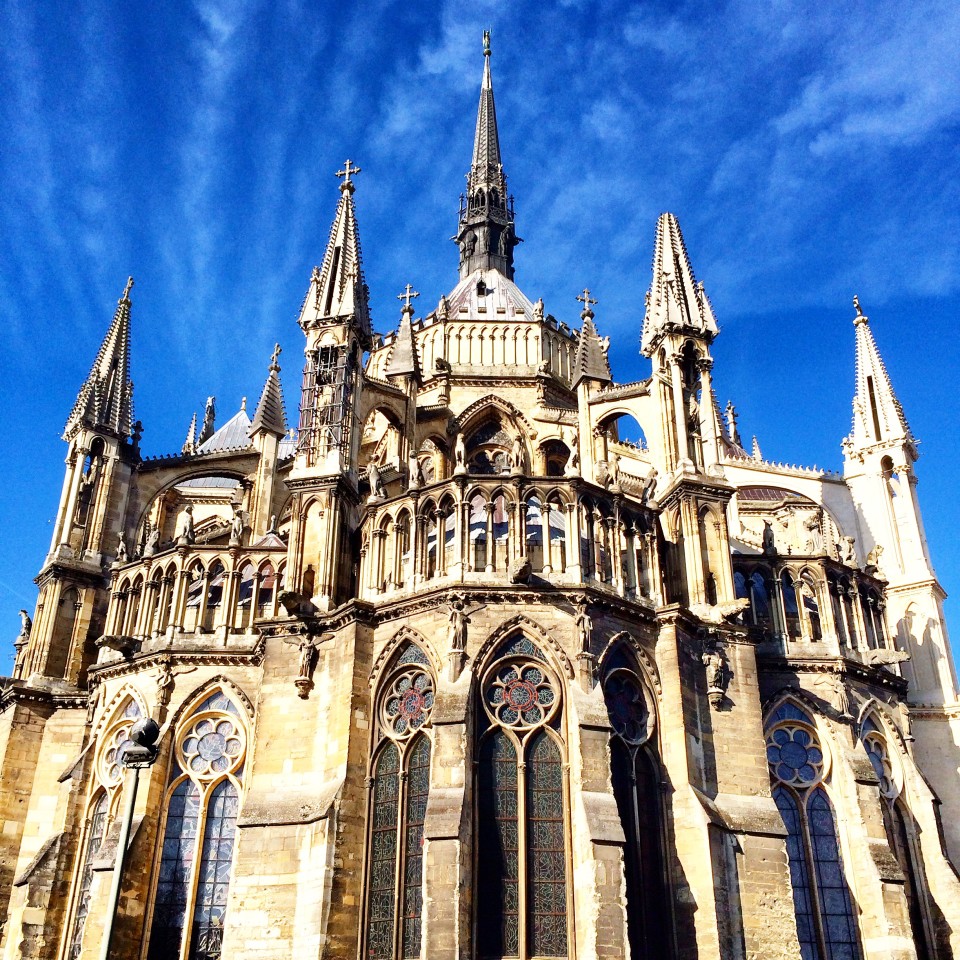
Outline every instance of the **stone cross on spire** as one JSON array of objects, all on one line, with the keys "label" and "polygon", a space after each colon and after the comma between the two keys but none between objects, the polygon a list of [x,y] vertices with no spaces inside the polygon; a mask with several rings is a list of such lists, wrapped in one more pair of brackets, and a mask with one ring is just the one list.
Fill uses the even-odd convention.
[{"label": "stone cross on spire", "polygon": [[351,177],[361,173],[361,168],[357,166],[348,158],[345,162],[344,169],[336,172],[336,176],[344,178],[340,184],[340,190],[352,193],[355,188],[353,181]]},{"label": "stone cross on spire", "polygon": [[582,302],[584,306],[580,317],[584,319],[595,316],[590,306],[598,304],[598,300],[591,298],[589,288],[584,288],[582,295],[578,295],[576,298],[578,302]]},{"label": "stone cross on spire", "polygon": [[270,369],[275,369],[279,371],[279,366],[278,362],[279,356],[282,352],[282,349],[279,343],[275,343],[275,347],[271,356],[271,362]]},{"label": "stone cross on spire", "polygon": [[402,309],[402,313],[414,313],[413,308],[411,303],[412,299],[418,298],[421,294],[418,292],[413,290],[411,284],[407,283],[406,286],[405,291],[397,296],[397,299],[406,301]]},{"label": "stone cross on spire", "polygon": [[123,293],[121,300],[129,302],[130,293],[134,284],[134,280],[132,276],[129,276],[125,287]]}]

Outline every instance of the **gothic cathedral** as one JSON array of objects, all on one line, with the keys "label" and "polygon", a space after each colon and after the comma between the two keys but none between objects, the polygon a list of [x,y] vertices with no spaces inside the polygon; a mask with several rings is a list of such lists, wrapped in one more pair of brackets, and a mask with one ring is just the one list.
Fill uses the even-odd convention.
[{"label": "gothic cathedral", "polygon": [[500,150],[487,37],[473,153],[458,222],[459,282],[428,311],[408,285],[394,333],[373,330],[355,207],[358,167],[345,163],[328,244],[298,313],[304,355],[298,424],[289,423],[275,350],[256,408],[218,423],[213,397],[178,453],[144,458],[130,379],[131,280],[66,424],[67,468],[33,619],[24,612],[12,677],[0,681],[0,956],[52,960],[402,960],[596,960],[948,960],[960,951],[960,710],[954,666],[917,500],[917,445],[858,301],[853,319],[856,389],[841,473],[772,463],[739,436],[735,409],[717,406],[710,348],[720,329],[672,213],[659,217],[640,343],[650,376],[630,383],[614,381],[589,290],[581,292],[578,324],[556,318],[514,282],[518,234]]}]

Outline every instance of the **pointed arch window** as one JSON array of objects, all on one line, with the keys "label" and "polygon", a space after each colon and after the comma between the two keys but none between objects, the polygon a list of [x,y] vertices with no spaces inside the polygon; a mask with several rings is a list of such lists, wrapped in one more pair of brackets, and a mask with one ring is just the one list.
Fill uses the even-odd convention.
[{"label": "pointed arch window", "polygon": [[563,768],[563,743],[559,733],[561,714],[560,683],[546,664],[542,652],[522,635],[506,643],[481,679],[482,725],[478,749],[477,784],[477,889],[484,891],[477,903],[476,926],[477,957],[488,959],[568,956],[569,872],[566,833],[566,786]]},{"label": "pointed arch window", "polygon": [[624,852],[628,937],[633,960],[664,960],[672,955],[669,918],[670,908],[664,851],[664,827],[659,786],[660,780],[658,761],[652,751],[652,719],[641,683],[624,656],[617,650],[612,657],[603,685],[605,700],[614,735],[611,742],[611,775],[614,793],[626,840]]},{"label": "pointed arch window", "polygon": [[427,733],[434,700],[435,684],[427,655],[414,643],[403,648],[380,684],[376,702],[377,727],[372,766],[372,789],[367,864],[367,909],[365,957],[369,960],[396,960],[421,956],[424,824],[430,784],[431,742]]},{"label": "pointed arch window", "polygon": [[906,897],[911,930],[916,947],[918,960],[928,960],[933,954],[929,936],[925,901],[923,892],[926,886],[923,861],[917,839],[913,818],[902,792],[902,775],[899,765],[890,754],[887,735],[880,721],[869,715],[863,722],[861,738],[878,780],[882,815],[890,849],[898,861],[905,878],[904,892]]},{"label": "pointed arch window", "polygon": [[218,960],[221,955],[236,832],[241,782],[246,753],[246,728],[236,704],[220,690],[206,697],[177,727],[163,827],[163,838],[157,864],[148,953],[149,960]]},{"label": "pointed arch window", "polygon": [[66,955],[67,960],[77,960],[80,956],[82,948],[82,939],[86,918],[89,912],[93,874],[93,860],[103,841],[107,825],[108,799],[106,792],[101,792],[91,810],[90,818],[77,894],[77,900],[70,945]]},{"label": "pointed arch window", "polygon": [[844,871],[834,810],[824,785],[829,773],[828,759],[823,750],[810,715],[788,700],[775,711],[769,722],[766,744],[774,798],[788,832],[787,849],[802,960],[861,960],[856,918]]}]

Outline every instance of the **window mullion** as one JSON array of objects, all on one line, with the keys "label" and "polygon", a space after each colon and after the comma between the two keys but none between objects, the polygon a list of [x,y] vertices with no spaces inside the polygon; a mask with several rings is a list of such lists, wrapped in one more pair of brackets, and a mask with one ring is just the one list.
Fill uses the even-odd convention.
[{"label": "window mullion", "polygon": [[194,839],[194,851],[187,900],[185,907],[183,935],[181,939],[180,960],[188,960],[191,944],[199,878],[200,862],[202,858],[203,841],[206,830],[208,806],[212,790],[203,788],[197,783],[197,789],[201,790],[196,835]]},{"label": "window mullion", "polygon": [[406,766],[409,761],[409,749],[401,757],[401,769],[398,774],[397,820],[394,893],[393,956],[398,960],[402,957],[403,897],[403,879],[405,875],[406,846],[405,841],[405,828],[407,817],[407,795],[408,773]]},{"label": "window mullion", "polygon": [[822,907],[819,886],[817,879],[817,864],[809,831],[809,825],[807,809],[807,801],[809,797],[809,792],[797,795],[806,862],[807,885],[819,954],[822,960],[828,960],[829,954],[826,947],[826,939],[823,927]]},{"label": "window mullion", "polygon": [[528,869],[526,782],[525,742],[521,742],[518,754],[517,802],[518,820],[518,892],[518,952],[521,960],[527,960],[528,921],[527,899]]}]

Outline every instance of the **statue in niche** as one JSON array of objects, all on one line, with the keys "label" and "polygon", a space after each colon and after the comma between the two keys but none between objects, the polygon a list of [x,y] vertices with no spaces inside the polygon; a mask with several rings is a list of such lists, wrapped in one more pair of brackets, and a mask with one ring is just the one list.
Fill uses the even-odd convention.
[{"label": "statue in niche", "polygon": [[174,678],[171,658],[169,656],[163,658],[160,663],[157,681],[157,689],[158,705],[165,706],[169,704],[174,684]]},{"label": "statue in niche", "polygon": [[448,610],[448,619],[449,623],[448,638],[450,650],[459,653],[466,649],[467,639],[467,630],[469,622],[469,617],[466,612],[464,599],[460,596],[455,596],[450,600]]},{"label": "statue in niche", "polygon": [[233,504],[233,515],[231,521],[231,528],[229,541],[229,545],[236,546],[240,545],[244,529],[244,522],[241,508],[239,504]]},{"label": "statue in niche", "polygon": [[822,512],[818,509],[804,521],[804,528],[809,534],[806,545],[808,552],[815,555],[819,555],[823,550]]},{"label": "statue in niche", "polygon": [[424,482],[424,476],[421,464],[415,452],[409,457],[408,464],[408,485],[410,489],[415,489],[420,487]]},{"label": "statue in niche", "polygon": [[188,546],[194,543],[196,538],[193,514],[193,506],[188,503],[178,520],[178,527],[176,540],[178,546]]},{"label": "statue in niche", "polygon": [[127,562],[128,556],[125,538],[122,531],[118,536],[118,542],[115,560],[115,563],[120,564]]},{"label": "statue in niche", "polygon": [[608,462],[608,474],[611,487],[619,487],[620,483],[620,455],[614,452]]},{"label": "statue in niche", "polygon": [[585,598],[582,597],[578,599],[574,623],[578,638],[581,653],[589,654],[590,650],[593,624],[588,612],[588,607]]},{"label": "statue in niche", "polygon": [[707,691],[708,700],[714,709],[719,708],[725,698],[730,677],[725,654],[719,642],[714,639],[706,641],[700,658],[706,669]]},{"label": "statue in niche", "polygon": [[381,499],[385,496],[383,483],[380,473],[379,467],[375,461],[371,461],[368,465],[367,470],[367,477],[370,488],[369,500],[374,500]]},{"label": "statue in niche", "polygon": [[477,243],[477,237],[473,232],[469,232],[465,238],[464,245],[465,253],[467,257],[473,256],[475,252]]},{"label": "statue in niche", "polygon": [[569,446],[570,452],[565,471],[565,476],[578,476],[580,468],[579,441],[579,436],[577,430],[573,430]]},{"label": "statue in niche", "polygon": [[776,547],[774,530],[770,522],[764,519],[764,526],[762,534],[762,549],[765,556],[772,556],[776,554]]},{"label": "statue in niche", "polygon": [[511,466],[515,472],[521,472],[523,468],[523,445],[521,437],[518,433],[514,438],[511,455]]},{"label": "statue in niche", "polygon": [[466,472],[466,454],[465,439],[462,431],[459,431],[456,438],[454,451],[455,471],[456,474],[461,474]]}]

